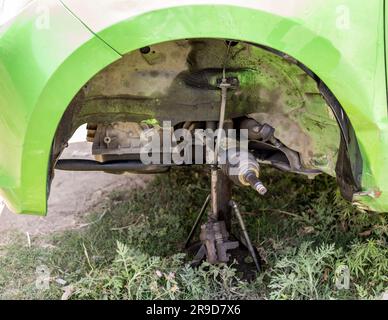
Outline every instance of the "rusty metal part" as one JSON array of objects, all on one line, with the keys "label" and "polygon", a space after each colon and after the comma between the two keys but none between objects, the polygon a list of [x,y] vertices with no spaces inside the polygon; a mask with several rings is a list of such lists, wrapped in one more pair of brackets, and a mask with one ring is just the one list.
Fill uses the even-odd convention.
[{"label": "rusty metal part", "polygon": [[227,163],[221,166],[223,172],[225,176],[229,177],[230,180],[237,185],[242,186],[250,186],[261,195],[265,195],[268,191],[259,178],[260,176],[260,167],[254,156],[246,150],[229,149],[225,151],[227,153],[226,157]]},{"label": "rusty metal part", "polygon": [[231,182],[227,176],[220,170],[213,168],[211,171],[211,212],[209,218],[210,221],[216,221],[220,220],[225,221],[227,229],[230,230],[231,224],[231,210],[229,204],[232,194],[232,186]]},{"label": "rusty metal part", "polygon": [[275,137],[275,129],[267,124],[262,124],[253,119],[245,118],[240,122],[240,129],[244,129],[248,131],[249,149],[253,150],[258,161],[261,161],[265,163],[269,163],[273,166],[281,170],[307,175],[308,177],[312,178],[321,173],[321,170],[315,169],[307,169],[302,165],[299,153],[287,147]]},{"label": "rusty metal part", "polygon": [[56,164],[55,169],[65,171],[100,171],[116,173],[119,172],[129,172],[143,174],[147,174],[164,173],[168,171],[172,167],[163,165],[146,165],[139,161],[117,161],[105,163],[101,163],[97,161],[80,159],[59,159]]},{"label": "rusty metal part", "polygon": [[232,194],[231,182],[225,174],[215,166],[211,169],[211,211],[209,214],[209,222],[201,227],[201,233],[200,238],[206,249],[207,261],[210,263],[225,263],[229,261],[229,255],[227,251],[238,247],[240,243],[229,241],[229,232],[227,231],[231,229],[231,209],[229,205]]},{"label": "rusty metal part", "polygon": [[256,267],[259,273],[261,270],[260,265],[255,251],[254,249],[248,233],[243,219],[240,211],[236,202],[232,200],[231,202],[230,200],[230,205],[232,208],[238,220],[246,242],[248,247],[248,249],[254,261]]},{"label": "rusty metal part", "polygon": [[95,136],[97,129],[98,125],[89,123],[87,125],[87,139],[85,139],[89,142],[94,142]]},{"label": "rusty metal part", "polygon": [[252,171],[247,171],[242,177],[251,187],[261,195],[265,195],[266,194],[268,190],[258,178],[256,173]]},{"label": "rusty metal part", "polygon": [[206,246],[206,251],[207,261],[212,264],[221,263],[225,263],[229,261],[230,256],[226,251],[238,248],[239,244],[238,242],[229,241],[229,234],[226,228],[226,225],[224,221],[219,221],[215,222],[210,222],[202,226],[201,227],[201,231],[200,238],[202,242]]},{"label": "rusty metal part", "polygon": [[249,140],[257,140],[264,141],[264,142],[269,140],[274,136],[275,130],[275,129],[267,124],[263,124],[263,125],[252,119],[247,118],[242,121],[240,125],[240,129],[247,130],[248,130],[248,136]]},{"label": "rusty metal part", "polygon": [[220,110],[219,125],[217,135],[216,145],[215,156],[216,164],[218,164],[218,155],[219,155],[222,136],[222,131],[224,128],[225,115],[227,99],[227,92],[231,85],[228,83],[226,78],[224,77],[221,84],[220,83],[221,95],[221,105]]},{"label": "rusty metal part", "polygon": [[142,123],[130,122],[116,122],[108,124],[99,124],[95,131],[94,141],[92,151],[93,155],[102,155],[113,154],[117,155],[128,154],[140,154],[142,148],[144,143],[141,138],[146,135],[148,136],[152,134],[156,135],[160,135],[161,129],[158,127],[155,128]]},{"label": "rusty metal part", "polygon": [[194,267],[199,265],[203,260],[206,256],[206,246],[203,244],[202,244],[199,249],[192,262],[191,261],[191,266]]},{"label": "rusty metal part", "polygon": [[219,155],[222,136],[222,131],[224,128],[225,114],[226,110],[227,98],[228,90],[231,86],[226,77],[226,69],[229,58],[231,43],[229,43],[228,46],[226,56],[224,61],[223,70],[223,75],[220,85],[219,83],[219,87],[221,90],[221,103],[219,119],[217,138],[216,142],[215,159],[217,165],[218,163],[218,155]]},{"label": "rusty metal part", "polygon": [[185,248],[188,248],[190,243],[199,224],[200,223],[203,216],[207,209],[211,199],[211,195],[208,195],[206,199],[194,224],[185,243]]}]

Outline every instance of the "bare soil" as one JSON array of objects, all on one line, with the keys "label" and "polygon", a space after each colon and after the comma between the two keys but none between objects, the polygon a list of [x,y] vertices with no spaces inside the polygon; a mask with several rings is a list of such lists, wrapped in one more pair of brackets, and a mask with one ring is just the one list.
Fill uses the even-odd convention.
[{"label": "bare soil", "polygon": [[[26,234],[26,240],[30,237],[48,234],[78,227],[83,217],[93,210],[93,208],[104,200],[108,194],[115,190],[128,190],[129,193],[133,188],[144,187],[152,178],[152,176],[130,174],[122,175],[113,175],[100,172],[72,172],[56,171],[48,204],[48,213],[46,217],[42,217],[30,215],[21,215],[13,214],[6,207],[0,214],[0,245],[8,242],[10,235],[16,231],[20,233]],[[72,143],[65,151],[62,158],[86,158],[90,155],[91,144],[84,142]]]}]

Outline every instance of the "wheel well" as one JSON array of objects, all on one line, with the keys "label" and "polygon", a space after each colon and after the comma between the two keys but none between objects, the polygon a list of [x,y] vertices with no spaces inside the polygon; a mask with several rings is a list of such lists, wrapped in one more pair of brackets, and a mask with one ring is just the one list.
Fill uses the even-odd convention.
[{"label": "wheel well", "polygon": [[227,112],[228,118],[235,120],[245,116],[261,123],[267,123],[275,129],[276,137],[289,149],[299,154],[302,167],[307,170],[316,169],[336,176],[343,195],[350,201],[354,192],[360,190],[362,160],[354,131],[345,111],[327,86],[310,70],[303,64],[286,54],[268,47],[234,40],[216,39],[192,39],[167,42],[133,51],[103,70],[84,85],[68,107],[60,123],[53,144],[51,162],[52,168],[72,134],[82,124],[104,125],[123,122],[140,122],[150,120],[162,121],[167,120],[176,125],[186,122],[199,122],[214,121],[218,120],[219,93],[216,86],[221,76],[226,50],[231,49],[231,57],[226,68],[228,77],[235,79],[237,87],[229,97],[231,107]]}]

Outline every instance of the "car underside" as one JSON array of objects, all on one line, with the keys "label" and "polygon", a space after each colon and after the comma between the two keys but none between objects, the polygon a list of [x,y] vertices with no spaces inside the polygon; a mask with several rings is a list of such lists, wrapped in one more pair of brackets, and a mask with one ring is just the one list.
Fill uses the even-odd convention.
[{"label": "car underside", "polygon": [[[335,99],[323,83],[308,69],[291,57],[268,48],[234,40],[220,39],[191,39],[163,43],[145,47],[127,54],[120,60],[109,66],[86,83],[74,99],[65,114],[58,129],[53,147],[52,168],[67,170],[98,170],[114,173],[133,172],[150,173],[168,171],[168,166],[140,165],[142,147],[141,136],[146,132],[160,133],[165,129],[163,123],[168,123],[175,130],[184,128],[189,132],[219,128],[221,94],[220,85],[224,76],[229,85],[223,127],[248,131],[248,150],[259,163],[310,177],[323,173],[338,177],[344,196],[351,200],[353,194],[359,187],[357,172],[360,168],[360,156],[349,166],[348,151],[353,132],[348,120]],[[72,135],[79,126],[86,123],[88,130],[87,140],[93,143],[92,151],[96,161],[57,160]],[[186,157],[179,165],[199,164]],[[206,165],[206,161],[199,163]]]}]

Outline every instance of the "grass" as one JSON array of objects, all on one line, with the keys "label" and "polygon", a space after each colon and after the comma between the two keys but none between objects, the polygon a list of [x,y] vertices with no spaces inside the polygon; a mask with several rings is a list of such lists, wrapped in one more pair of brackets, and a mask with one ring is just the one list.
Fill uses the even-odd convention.
[{"label": "grass", "polygon": [[[198,268],[193,268],[188,265],[189,258],[183,252],[182,245],[209,190],[209,182],[206,174],[193,170],[173,171],[168,175],[158,177],[144,190],[135,190],[130,194],[116,191],[89,219],[90,225],[80,230],[73,230],[43,239],[33,239],[32,247],[26,247],[17,234],[14,242],[0,249],[0,298],[19,299],[171,299],[379,299],[388,289],[388,250],[387,245],[388,231],[387,214],[370,213],[358,211],[339,197],[334,180],[326,176],[321,176],[312,181],[296,175],[285,175],[273,170],[267,170],[263,177],[270,191],[266,197],[258,197],[252,190],[235,188],[235,200],[240,203],[251,237],[263,260],[263,271],[254,281],[248,282],[242,279],[236,264],[215,266],[204,263]],[[341,288],[344,272],[349,274],[349,288]],[[236,221],[232,227],[238,231]]]}]

